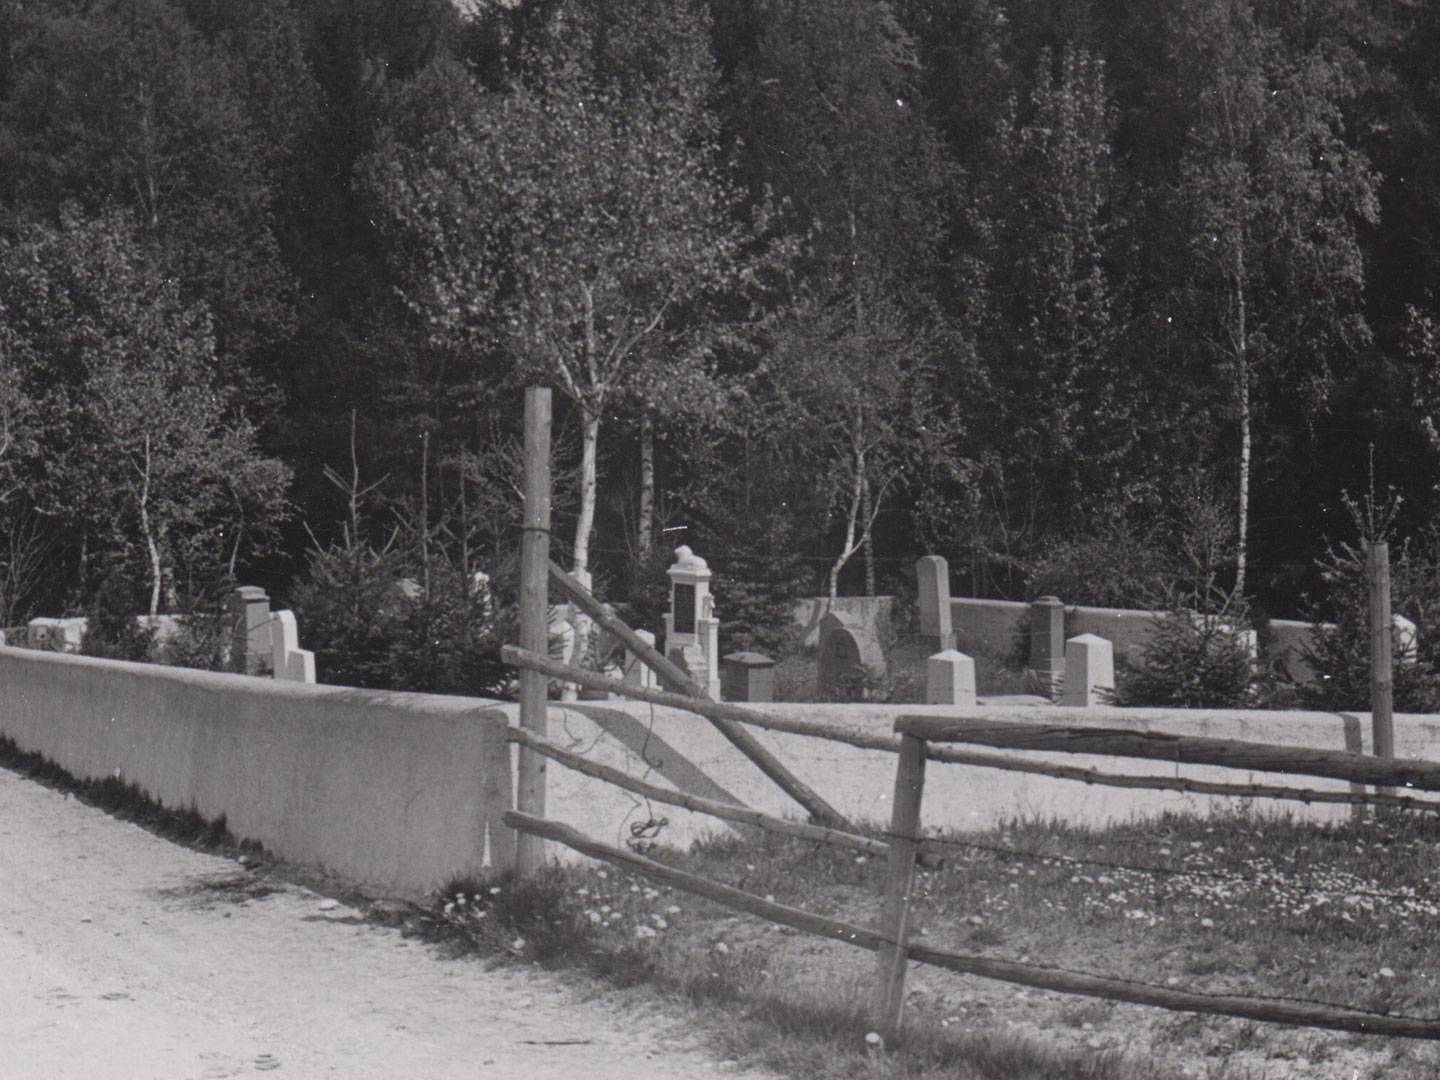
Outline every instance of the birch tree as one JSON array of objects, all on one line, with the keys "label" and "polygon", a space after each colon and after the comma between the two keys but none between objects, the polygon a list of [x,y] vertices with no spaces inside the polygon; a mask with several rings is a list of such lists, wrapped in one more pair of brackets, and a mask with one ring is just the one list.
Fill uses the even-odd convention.
[{"label": "birch tree", "polygon": [[237,406],[237,392],[219,380],[209,312],[182,298],[175,282],[149,264],[132,218],[120,212],[89,220],[69,212],[58,229],[30,227],[16,240],[0,244],[0,307],[12,318],[12,336],[23,341],[29,362],[22,375],[28,394],[45,404],[47,422],[37,468],[43,471],[30,493],[42,512],[80,525],[123,558],[136,557],[148,578],[150,614],[175,597],[179,572],[234,571],[241,556],[263,543],[284,513],[288,469],[259,452],[254,426]]},{"label": "birch tree", "polygon": [[[909,437],[927,426],[912,410],[916,385],[931,384],[940,322],[933,296],[943,218],[941,207],[948,178],[938,141],[917,101],[918,64],[913,43],[886,2],[772,0],[758,6],[760,37],[753,60],[739,78],[745,100],[740,120],[756,174],[786,201],[785,221],[802,242],[797,303],[776,332],[775,356],[767,368],[768,379],[803,410],[808,421],[794,430],[814,433],[828,449],[815,463],[831,493],[840,536],[827,585],[834,595],[841,570],[856,553],[865,552],[867,593],[875,593],[873,527],[915,443]],[[940,410],[928,411],[931,432]]]},{"label": "birch tree", "polygon": [[1357,91],[1342,60],[1320,48],[1283,47],[1278,34],[1259,23],[1250,0],[1198,0],[1186,6],[1172,50],[1189,103],[1189,128],[1177,188],[1177,215],[1184,224],[1186,280],[1182,290],[1188,319],[1229,386],[1236,437],[1236,592],[1245,592],[1255,430],[1261,418],[1259,393],[1275,385],[1303,397],[1312,415],[1325,408],[1335,365],[1353,356],[1370,338],[1363,312],[1364,264],[1359,231],[1378,217],[1375,177],[1363,152],[1347,142],[1342,104]]},{"label": "birch tree", "polygon": [[[468,342],[477,356],[498,356],[523,379],[553,382],[578,409],[581,443],[578,514],[572,550],[572,572],[589,579],[601,434],[609,411],[648,381],[681,381],[709,369],[718,300],[746,294],[756,283],[746,252],[758,234],[722,169],[717,125],[706,106],[715,82],[704,4],[655,1],[611,8],[573,3],[558,4],[542,45],[500,91],[488,90],[454,66],[440,66],[427,77],[451,93],[446,120],[414,140],[399,114],[367,166],[367,184],[383,212],[405,275],[404,297],[440,340]],[[611,63],[615,48],[629,53],[626,64]],[[424,80],[411,101],[425,100]]]}]

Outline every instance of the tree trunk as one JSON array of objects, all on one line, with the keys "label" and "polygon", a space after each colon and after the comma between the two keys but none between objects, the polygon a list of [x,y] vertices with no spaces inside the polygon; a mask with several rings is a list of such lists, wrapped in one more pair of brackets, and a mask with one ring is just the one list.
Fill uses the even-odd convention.
[{"label": "tree trunk", "polygon": [[636,549],[642,561],[650,555],[654,545],[655,503],[654,440],[653,421],[648,414],[642,417],[640,435],[640,483]]},{"label": "tree trunk", "polygon": [[158,615],[163,579],[163,564],[148,510],[148,504],[151,470],[151,453],[149,435],[144,439],[144,465],[139,503],[139,515],[151,568],[151,594],[149,606],[149,613],[152,618]]},{"label": "tree trunk", "polygon": [[[592,583],[592,576],[588,568],[590,535],[593,530],[597,492],[597,460],[600,425],[600,413],[598,408],[593,412],[583,405],[580,501],[572,559],[572,575],[588,589]],[[571,654],[565,660],[578,666],[584,666],[588,651],[592,625],[590,618],[577,608],[572,606],[570,620],[572,635]],[[573,684],[564,684],[561,691],[562,701],[575,701],[578,696],[578,687]]]},{"label": "tree trunk", "polygon": [[877,590],[875,556],[873,533],[873,515],[870,486],[867,478],[862,478],[862,493],[861,516],[867,524],[863,536],[863,552],[865,568],[865,596],[874,597]]},{"label": "tree trunk", "polygon": [[863,457],[857,457],[855,475],[852,485],[852,491],[846,517],[846,531],[842,551],[832,565],[829,576],[828,595],[832,600],[838,597],[838,579],[840,573],[858,548],[855,541],[864,485],[864,464]]},{"label": "tree trunk", "polygon": [[1240,457],[1239,464],[1235,595],[1244,597],[1246,584],[1247,559],[1248,507],[1250,484],[1252,441],[1252,414],[1249,370],[1247,312],[1242,245],[1237,245],[1234,258],[1236,317],[1236,346],[1237,390],[1240,425]]},{"label": "tree trunk", "polygon": [[593,411],[582,404],[583,413],[580,488],[580,502],[573,548],[572,573],[588,587],[590,582],[588,566],[591,534],[594,526],[597,492],[597,456],[601,420],[598,408]]}]

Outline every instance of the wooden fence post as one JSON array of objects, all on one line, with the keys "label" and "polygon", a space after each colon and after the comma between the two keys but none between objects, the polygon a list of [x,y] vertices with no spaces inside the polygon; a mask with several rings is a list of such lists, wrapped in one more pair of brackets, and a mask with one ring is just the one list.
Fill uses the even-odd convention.
[{"label": "wooden fence post", "polygon": [[[524,530],[522,535],[519,639],[522,647],[548,656],[549,609],[548,594],[549,538],[551,519],[551,471],[550,467],[551,393],[549,388],[528,387],[525,398]],[[535,751],[522,745],[518,753],[516,808],[521,812],[543,818],[546,805],[546,758]],[[539,672],[523,670],[520,677],[520,725],[524,730],[543,739],[547,734],[548,678]],[[517,836],[516,873],[519,877],[533,875],[545,862],[544,839],[524,831]]]},{"label": "wooden fence post", "polygon": [[926,758],[926,740],[904,733],[901,740],[892,807],[886,886],[881,915],[880,931],[885,941],[878,951],[877,979],[874,1004],[876,1030],[888,1044],[893,1044],[898,1033],[903,1010],[908,953],[907,948],[911,908],[911,893],[920,838],[920,816]]},{"label": "wooden fence post", "polygon": [[1394,758],[1392,628],[1388,543],[1373,542],[1368,545],[1367,570],[1371,652],[1371,705],[1373,754],[1382,758]]}]

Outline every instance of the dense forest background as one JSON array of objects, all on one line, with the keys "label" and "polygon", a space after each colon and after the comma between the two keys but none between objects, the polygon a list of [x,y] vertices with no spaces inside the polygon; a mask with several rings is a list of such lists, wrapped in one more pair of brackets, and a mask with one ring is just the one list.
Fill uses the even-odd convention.
[{"label": "dense forest background", "polygon": [[1356,537],[1347,501],[1399,502],[1389,534],[1423,540],[1436,511],[1440,328],[1440,5],[1414,0],[527,0],[456,6],[436,0],[0,0],[0,623],[85,606],[121,572],[142,608],[179,609],[232,575],[286,598],[356,557],[433,589],[458,588],[482,570],[502,589],[518,547],[518,441],[523,386],[549,384],[557,391],[558,554],[650,623],[672,547],[683,540],[712,562],[722,616],[734,620],[788,595],[899,590],[917,554],[947,555],[960,593],[1018,598],[1055,591],[1071,602],[1139,604],[1196,579],[1288,617],[1322,587],[1325,548]]}]

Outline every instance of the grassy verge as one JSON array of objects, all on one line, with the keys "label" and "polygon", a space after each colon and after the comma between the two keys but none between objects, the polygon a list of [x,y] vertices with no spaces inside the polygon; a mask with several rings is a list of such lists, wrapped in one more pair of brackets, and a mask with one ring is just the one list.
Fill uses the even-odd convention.
[{"label": "grassy verge", "polygon": [[[1205,1017],[1022,989],[924,968],[911,971],[904,1043],[883,1056],[866,1049],[864,1013],[874,962],[871,954],[773,927],[611,869],[586,865],[553,870],[517,891],[509,882],[454,882],[423,917],[423,932],[455,948],[583,969],[601,979],[685,999],[700,1008],[719,1051],[800,1078],[1114,1078],[1427,1078],[1440,1074],[1435,1045]],[[950,948],[1202,992],[1285,997],[1423,1017],[1440,1016],[1440,864],[1436,857],[1440,825],[1418,817],[1371,819],[1326,828],[1268,817],[1172,818],[1095,832],[1033,822],[957,838],[953,857],[919,875],[916,926],[927,939]],[[880,861],[774,838],[756,842],[726,836],[685,853],[655,852],[661,860],[792,905],[856,922],[875,918],[883,870]]]},{"label": "grassy verge", "polygon": [[259,851],[258,845],[241,845],[229,832],[224,815],[211,821],[192,809],[180,810],[167,808],[153,800],[139,787],[116,778],[82,780],[37,754],[20,750],[11,739],[0,735],[0,765],[30,779],[74,795],[82,802],[104,810],[122,820],[133,822],[165,838],[185,845],[209,850],[230,849]]}]

